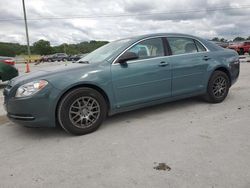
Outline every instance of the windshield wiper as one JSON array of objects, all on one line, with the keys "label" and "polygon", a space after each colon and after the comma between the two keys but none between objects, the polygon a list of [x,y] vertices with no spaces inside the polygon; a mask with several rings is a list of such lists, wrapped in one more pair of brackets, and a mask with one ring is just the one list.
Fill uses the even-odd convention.
[{"label": "windshield wiper", "polygon": [[79,61],[76,63],[89,64],[89,61]]}]

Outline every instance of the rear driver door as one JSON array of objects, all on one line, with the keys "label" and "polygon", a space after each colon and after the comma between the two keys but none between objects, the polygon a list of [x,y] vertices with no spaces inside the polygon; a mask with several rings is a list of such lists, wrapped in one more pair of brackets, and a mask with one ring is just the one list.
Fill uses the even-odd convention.
[{"label": "rear driver door", "polygon": [[191,38],[179,37],[169,37],[167,38],[172,54],[169,58],[169,63],[171,64],[172,72],[172,96],[176,96],[186,94],[190,94],[202,92],[206,89],[206,84],[207,70],[208,66],[211,61],[211,58],[208,53],[206,49],[200,42],[196,40]]}]

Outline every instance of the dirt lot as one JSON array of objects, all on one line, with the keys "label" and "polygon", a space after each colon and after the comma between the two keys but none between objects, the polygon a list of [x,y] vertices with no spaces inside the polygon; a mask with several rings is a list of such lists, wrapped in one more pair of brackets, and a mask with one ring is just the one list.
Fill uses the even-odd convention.
[{"label": "dirt lot", "polygon": [[241,74],[239,80],[232,88],[227,99],[222,104],[208,104],[198,99],[194,98],[152,107],[110,117],[98,131],[88,135],[75,137],[67,134],[60,129],[32,129],[17,126],[2,117],[0,121],[0,187],[96,187],[119,188],[140,187],[145,188],[174,187],[207,188],[205,187],[250,188],[250,74],[250,63],[241,64]]}]

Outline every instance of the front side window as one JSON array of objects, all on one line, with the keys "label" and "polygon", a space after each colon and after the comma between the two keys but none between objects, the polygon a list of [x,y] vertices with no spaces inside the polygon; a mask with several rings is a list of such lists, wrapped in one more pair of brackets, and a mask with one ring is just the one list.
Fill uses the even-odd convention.
[{"label": "front side window", "polygon": [[137,59],[143,59],[155,57],[162,56],[164,56],[164,50],[163,43],[161,38],[151,38],[153,39],[148,39],[138,43],[130,48],[128,51],[128,52],[132,52],[137,54],[139,58]]},{"label": "front side window", "polygon": [[172,55],[177,55],[181,54],[194,53],[203,51],[207,51],[206,50],[199,42],[194,40],[190,38],[173,37],[169,37],[168,39],[169,45],[171,49],[172,53]]}]

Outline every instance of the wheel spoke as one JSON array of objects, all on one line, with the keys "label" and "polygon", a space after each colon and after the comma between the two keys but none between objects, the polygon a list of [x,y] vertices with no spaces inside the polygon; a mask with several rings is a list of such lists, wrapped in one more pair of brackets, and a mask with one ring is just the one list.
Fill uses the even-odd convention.
[{"label": "wheel spoke", "polygon": [[219,77],[214,81],[212,89],[214,96],[219,97],[221,97],[225,94],[226,90],[226,83],[227,85],[226,80],[224,77],[221,76]]},{"label": "wheel spoke", "polygon": [[78,120],[75,121],[75,123],[77,123],[81,121],[82,120],[80,116],[78,119]]},{"label": "wheel spoke", "polygon": [[70,120],[73,125],[80,128],[86,128],[91,126],[96,122],[100,115],[100,106],[96,99],[93,98],[89,96],[85,96],[77,99],[73,102],[70,108],[69,113]]}]

